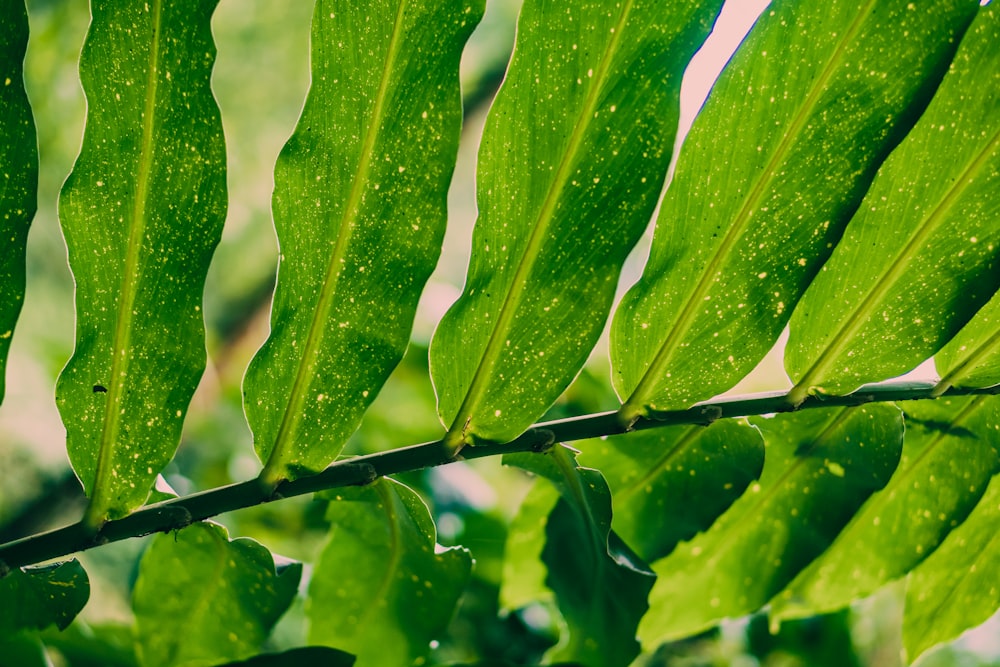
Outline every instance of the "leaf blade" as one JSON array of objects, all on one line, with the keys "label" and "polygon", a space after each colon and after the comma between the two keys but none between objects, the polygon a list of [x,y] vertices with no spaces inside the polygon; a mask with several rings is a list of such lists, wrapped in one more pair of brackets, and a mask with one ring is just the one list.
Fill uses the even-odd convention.
[{"label": "leaf blade", "polygon": [[654,410],[683,409],[731,388],[760,361],[776,341],[794,308],[857,208],[879,165],[912,125],[951,58],[954,37],[961,34],[975,15],[976,3],[965,0],[937,4],[916,15],[906,0],[889,2],[843,3],[774,2],[760,19],[721,77],[681,149],[676,173],[665,195],[644,276],[625,295],[613,319],[611,347],[615,389],[625,402],[622,412],[626,422]]},{"label": "leaf blade", "polygon": [[214,665],[220,662],[244,659],[256,655],[272,627],[294,599],[303,565],[295,563],[276,569],[273,557],[260,543],[246,538],[229,540],[227,530],[218,524],[198,522],[171,535],[158,534],[142,557],[132,597],[139,663],[147,667],[176,665]]},{"label": "leaf blade", "polygon": [[883,380],[910,371],[945,345],[1000,288],[1000,231],[994,223],[1000,207],[994,195],[1000,175],[1000,103],[990,94],[970,95],[969,91],[994,90],[1000,83],[1000,59],[994,47],[1000,35],[1000,16],[995,5],[983,7],[962,41],[952,67],[919,123],[884,165],[842,240],[792,317],[785,364],[794,384],[793,401],[811,392],[848,393],[866,382]]},{"label": "leaf blade", "polygon": [[852,602],[871,594],[881,586],[903,576],[934,552],[955,526],[960,525],[981,497],[998,466],[997,461],[1000,445],[996,429],[1000,406],[996,396],[950,398],[908,403],[904,407],[907,428],[900,465],[886,486],[866,501],[828,549],[799,574],[772,602],[772,620],[778,621],[826,613],[848,606]]},{"label": "leaf blade", "polygon": [[15,569],[0,579],[0,599],[4,600],[0,608],[0,637],[11,637],[24,630],[40,630],[54,624],[61,630],[65,629],[83,608],[89,599],[90,589],[88,576],[78,561],[74,559],[46,566]]},{"label": "leaf blade", "polygon": [[386,477],[367,486],[342,489],[327,494],[333,499],[326,512],[331,524],[330,539],[316,562],[307,598],[308,636],[311,643],[335,647],[355,654],[361,664],[391,667],[425,659],[431,643],[446,627],[471,571],[471,556],[465,549],[436,550],[435,527],[425,504],[412,490]]},{"label": "leaf blade", "polygon": [[244,384],[245,410],[255,436],[255,449],[265,465],[264,478],[270,483],[321,470],[337,456],[405,349],[419,295],[439,255],[446,217],[446,195],[456,155],[461,119],[458,67],[462,46],[483,13],[483,0],[450,0],[445,3],[417,3],[406,0],[385,0],[363,6],[344,0],[322,0],[316,4],[312,36],[312,86],[296,130],[279,157],[275,172],[274,218],[282,251],[269,338],[249,366]]},{"label": "leaf blade", "polygon": [[652,650],[661,641],[683,637],[711,627],[724,618],[744,615],[762,607],[829,544],[865,499],[888,480],[899,458],[902,441],[902,418],[898,409],[888,404],[842,409],[821,409],[754,420],[764,434],[767,449],[762,476],[709,530],[677,548],[671,555],[653,564],[658,577],[649,598],[650,610],[639,625],[639,635],[644,647]]},{"label": "leaf blade", "polygon": [[[205,364],[201,294],[209,261],[220,236],[226,209],[225,152],[220,116],[209,85],[215,52],[209,23],[216,3],[190,0],[156,0],[147,4],[94,2],[93,19],[81,59],[80,72],[89,103],[87,128],[78,160],[60,195],[59,211],[76,285],[77,323],[76,349],[56,384],[57,403],[67,430],[67,447],[71,461],[91,500],[86,519],[92,526],[126,514],[145,502],[156,476],[171,458],[178,444],[183,417]],[[149,38],[149,52],[131,47]]]},{"label": "leaf blade", "polygon": [[523,5],[514,57],[489,115],[480,152],[477,195],[480,214],[473,236],[473,251],[465,290],[440,323],[431,345],[431,368],[448,446],[455,451],[476,439],[506,441],[516,436],[546,409],[582,366],[605,322],[622,262],[648,221],[665,174],[676,127],[680,73],[703,38],[721,3],[658,3],[629,0],[613,10],[599,2],[580,2],[570,8],[532,1]]},{"label": "leaf blade", "polygon": [[5,2],[0,15],[0,127],[4,128],[0,143],[0,265],[0,404],[4,398],[6,383],[6,362],[15,325],[24,299],[25,279],[25,255],[28,230],[37,208],[38,162],[36,133],[31,109],[23,84],[23,62],[28,40],[28,15],[22,2]]}]

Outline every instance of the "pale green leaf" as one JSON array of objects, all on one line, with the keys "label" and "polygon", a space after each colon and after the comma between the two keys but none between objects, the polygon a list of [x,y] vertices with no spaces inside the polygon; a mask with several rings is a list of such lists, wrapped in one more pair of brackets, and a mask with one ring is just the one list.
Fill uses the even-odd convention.
[{"label": "pale green leaf", "polygon": [[255,655],[277,621],[295,596],[302,569],[300,562],[277,569],[271,553],[258,542],[245,538],[230,540],[224,527],[214,523],[199,522],[172,534],[157,535],[143,555],[133,593],[132,604],[136,619],[137,653],[143,667],[205,667]]},{"label": "pale green leaf", "polygon": [[1000,476],[996,476],[991,482],[981,500],[963,524],[954,530],[937,550],[912,572],[908,580],[903,622],[903,645],[911,662],[936,644],[952,640],[963,632],[982,623],[992,616],[1000,606]]},{"label": "pale green leaf", "polygon": [[535,527],[538,532],[544,531],[544,546],[540,555],[547,573],[545,584],[551,591],[567,626],[567,636],[545,655],[547,660],[605,667],[626,666],[639,654],[639,646],[635,639],[635,629],[647,607],[646,598],[654,578],[645,564],[611,530],[611,492],[601,474],[596,470],[580,467],[568,447],[558,446],[545,454],[512,454],[504,457],[504,463],[523,468],[544,478],[556,488],[560,496],[545,521]]},{"label": "pale green leaf", "polygon": [[628,0],[618,3],[584,0],[568,4],[528,0],[522,8],[513,60],[487,120],[479,156],[477,190],[479,217],[474,231],[472,257],[464,293],[439,324],[431,346],[431,368],[443,422],[450,427],[447,443],[454,451],[477,440],[506,441],[518,435],[554,401],[582,367],[606,322],[623,261],[649,221],[664,179],[677,126],[679,85],[685,66],[706,35],[722,2]]},{"label": "pale green leaf", "polygon": [[722,76],[683,145],[674,177],[663,202],[646,271],[619,306],[612,329],[613,378],[627,418],[648,414],[649,410],[684,408],[729,389],[752,370],[774,344],[797,303],[855,211],[877,168],[918,117],[955,51],[954,41],[970,23],[977,7],[975,0],[952,0],[923,4],[918,11],[910,0],[867,0],[863,3],[776,1],[767,9]]},{"label": "pale green leaf", "polygon": [[24,90],[22,63],[28,39],[28,19],[23,0],[7,0],[0,5],[0,126],[3,130],[0,136],[0,403],[5,395],[6,362],[15,324],[23,303],[25,283],[25,250],[28,230],[37,206],[38,159],[35,128],[30,106]]},{"label": "pale green leaf", "polygon": [[430,650],[430,643],[444,632],[470,575],[472,560],[469,551],[462,549],[440,549],[436,544],[436,530],[427,508],[414,491],[385,477],[370,485],[340,489],[327,495],[334,499],[327,508],[327,518],[331,524],[329,540],[314,566],[307,602],[310,642],[331,646],[355,654],[363,667],[393,667],[421,663]]},{"label": "pale green leaf", "polygon": [[902,414],[895,406],[884,404],[852,408],[822,409],[754,419],[766,442],[764,469],[759,481],[752,484],[744,495],[705,532],[679,547],[669,556],[653,565],[659,577],[649,597],[650,609],[638,629],[644,647],[651,649],[664,640],[681,638],[712,627],[724,618],[743,616],[762,607],[831,543],[865,499],[888,481],[900,458],[903,430]]},{"label": "pale green leaf", "polygon": [[536,480],[519,506],[517,513],[509,524],[505,544],[499,600],[502,609],[509,611],[524,607],[534,602],[552,600],[552,593],[545,583],[547,571],[541,556],[545,546],[545,526],[560,497],[558,489],[546,480]]},{"label": "pale green leaf", "polygon": [[8,573],[0,580],[0,638],[11,636],[23,630],[40,630],[54,624],[60,629],[65,629],[87,603],[90,593],[89,578],[80,563],[75,560],[37,567],[16,569]]},{"label": "pale green leaf", "polygon": [[209,25],[216,2],[192,0],[94,1],[92,21],[81,58],[80,74],[88,101],[87,125],[79,158],[61,193],[60,215],[76,285],[76,350],[60,377],[55,396],[66,428],[69,459],[91,498],[87,521],[95,525],[143,505],[158,473],[169,462],[178,444],[183,418],[205,364],[204,324],[201,308],[204,278],[226,214],[226,155],[219,112],[209,85],[216,52]]},{"label": "pale green leaf", "polygon": [[312,85],[298,126],[276,162],[273,207],[281,254],[269,338],[251,364],[244,383],[245,406],[259,456],[265,463],[264,479],[271,483],[318,471],[333,461],[405,351],[419,295],[438,257],[446,221],[446,195],[454,167],[461,122],[458,67],[463,45],[482,15],[484,0],[450,0],[446,2],[321,0],[316,5],[312,31]]},{"label": "pale green leaf", "polygon": [[1000,396],[950,398],[903,404],[906,420],[906,434],[899,466],[885,488],[870,498],[827,550],[804,570],[772,603],[772,619],[778,620],[816,615],[839,609],[874,592],[883,585],[904,575],[930,555],[955,526],[961,523],[979,500],[999,465],[1000,447]]},{"label": "pale green leaf", "polygon": [[991,298],[1000,284],[1000,199],[995,195],[1000,188],[1000,96],[986,92],[1000,89],[1000,6],[994,2],[979,11],[933,101],[912,132],[884,164],[842,240],[793,315],[785,363],[793,382],[792,401],[817,391],[843,395],[868,382],[879,381],[906,373],[933,355]]},{"label": "pale green leaf", "polygon": [[989,387],[1000,384],[1000,291],[959,331],[959,333],[934,356],[935,364],[941,380],[936,390],[943,391],[951,386],[964,387]]},{"label": "pale green leaf", "polygon": [[718,420],[708,427],[693,425],[654,429],[581,444],[580,463],[601,470],[612,492],[614,514],[613,527],[617,534],[646,561],[652,562],[668,555],[679,542],[689,540],[709,527],[744,491],[751,482],[759,477],[764,461],[764,443],[758,430],[744,420]]}]

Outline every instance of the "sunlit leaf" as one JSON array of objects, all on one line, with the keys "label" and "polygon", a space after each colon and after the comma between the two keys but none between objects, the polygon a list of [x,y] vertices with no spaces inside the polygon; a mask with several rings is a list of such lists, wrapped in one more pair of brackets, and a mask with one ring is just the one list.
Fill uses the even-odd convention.
[{"label": "sunlit leaf", "polygon": [[522,8],[513,60],[487,120],[479,156],[477,187],[479,216],[474,233],[472,257],[464,293],[440,323],[431,345],[431,366],[442,421],[451,428],[446,442],[454,449],[479,440],[506,441],[518,435],[554,401],[582,367],[606,322],[623,260],[648,223],[665,177],[677,124],[680,80],[685,66],[706,35],[722,2],[634,0],[611,4],[595,0],[566,4],[528,0]]},{"label": "sunlit leaf", "polygon": [[764,468],[760,479],[709,529],[653,565],[658,577],[649,598],[650,609],[638,629],[643,646],[651,649],[664,640],[679,638],[707,629],[725,618],[745,615],[762,607],[829,545],[869,495],[886,484],[898,462],[902,445],[903,425],[901,412],[890,404],[852,408],[820,409],[752,420],[763,432],[766,448]]},{"label": "sunlit leaf", "polygon": [[950,533],[944,543],[913,572],[908,581],[903,624],[903,645],[912,662],[929,648],[939,643],[952,640],[963,632],[982,623],[992,616],[1000,606],[1000,501],[1000,476],[994,477],[983,497],[965,522]]},{"label": "sunlit leaf", "polygon": [[744,491],[751,482],[759,477],[764,461],[764,445],[759,431],[744,421],[720,420],[709,426],[681,426],[650,430],[581,444],[580,463],[601,470],[612,492],[614,514],[613,527],[619,536],[646,561],[652,562],[668,555],[680,541],[689,540],[709,527]]},{"label": "sunlit leaf", "polygon": [[68,561],[39,567],[15,569],[0,580],[0,637],[6,637],[28,629],[42,629],[53,624],[62,629],[68,626],[88,601],[90,590],[88,576],[76,559]]},{"label": "sunlit leaf", "polygon": [[545,537],[541,558],[547,571],[545,583],[552,592],[568,628],[568,636],[546,654],[547,660],[564,661],[582,665],[627,666],[639,652],[634,630],[646,609],[646,598],[654,578],[645,564],[611,530],[611,493],[599,471],[578,466],[570,449],[558,446],[544,455],[520,454],[504,456],[505,463],[523,468],[551,482],[561,496],[543,524],[536,527]]},{"label": "sunlit leaf", "polygon": [[1000,461],[1000,396],[951,398],[903,404],[906,420],[906,432],[900,464],[885,488],[871,497],[827,550],[804,570],[772,603],[772,619],[805,617],[839,609],[875,591],[881,586],[904,575],[932,553],[953,528],[962,522],[983,494]]},{"label": "sunlit leaf", "polygon": [[502,581],[499,596],[500,605],[506,610],[514,610],[535,602],[552,600],[552,593],[545,583],[547,572],[541,555],[545,547],[545,526],[560,497],[558,489],[546,480],[537,480],[522,501],[508,527],[503,564]]},{"label": "sunlit leaf", "polygon": [[793,402],[814,391],[847,394],[863,384],[902,375],[933,355],[991,298],[1000,284],[1000,196],[1000,96],[982,92],[1000,89],[1000,6],[995,2],[982,9],[963,40],[948,75],[919,123],[884,165],[840,243],[793,315],[785,362],[796,387],[792,391]]},{"label": "sunlit leaf", "polygon": [[30,106],[24,90],[22,63],[28,39],[28,17],[22,0],[8,0],[0,4],[0,127],[3,131],[0,135],[0,403],[5,395],[6,362],[15,324],[23,303],[25,283],[25,251],[28,229],[37,207],[38,159],[35,128]]},{"label": "sunlit leaf", "polygon": [[406,348],[418,297],[439,255],[446,219],[446,196],[455,161],[461,121],[458,65],[463,46],[482,14],[484,0],[449,0],[445,2],[322,0],[316,3],[312,36],[312,86],[297,128],[276,163],[273,206],[281,253],[270,337],[249,367],[245,382],[245,406],[259,456],[266,464],[263,478],[272,483],[322,469],[337,456]]},{"label": "sunlit leaf", "polygon": [[941,391],[951,386],[966,387],[988,387],[1000,384],[1000,292],[998,292],[947,345],[942,348],[934,358],[941,381],[938,387]]},{"label": "sunlit leaf", "polygon": [[320,555],[312,575],[307,602],[310,642],[331,646],[357,655],[360,665],[393,667],[421,663],[430,650],[430,642],[443,634],[468,579],[473,559],[465,549],[442,549],[436,546],[436,530],[427,508],[413,490],[384,477],[371,485],[341,489],[328,495],[334,499],[327,508],[327,518],[331,524],[329,541]]},{"label": "sunlit leaf", "polygon": [[132,600],[136,621],[138,657],[144,667],[184,665],[188,667],[217,665],[223,662],[247,658],[257,653],[276,622],[294,598],[302,571],[301,563],[293,563],[277,569],[272,554],[258,542],[245,538],[230,540],[224,527],[201,521],[172,534],[162,534],[155,537],[142,558]]},{"label": "sunlit leaf", "polygon": [[226,159],[220,116],[209,84],[216,52],[209,25],[216,1],[166,0],[96,1],[92,4],[92,22],[81,58],[80,74],[88,101],[88,118],[81,153],[60,197],[60,215],[76,285],[76,350],[60,377],[55,396],[67,430],[69,459],[92,499],[87,518],[93,525],[125,514],[144,503],[159,471],[171,460],[179,440],[183,417],[205,364],[204,324],[201,309],[203,285],[211,254],[219,239],[226,210]]},{"label": "sunlit leaf", "polygon": [[643,279],[624,297],[613,322],[611,347],[616,390],[627,401],[622,415],[631,418],[659,409],[685,408],[730,388],[757,364],[777,339],[793,309],[852,216],[878,167],[920,114],[954,53],[956,37],[965,30],[978,8],[975,0],[953,0],[923,4],[918,11],[910,0],[867,0],[863,2],[802,2],[777,0],[767,9],[718,82],[683,145],[675,175],[664,200]]}]

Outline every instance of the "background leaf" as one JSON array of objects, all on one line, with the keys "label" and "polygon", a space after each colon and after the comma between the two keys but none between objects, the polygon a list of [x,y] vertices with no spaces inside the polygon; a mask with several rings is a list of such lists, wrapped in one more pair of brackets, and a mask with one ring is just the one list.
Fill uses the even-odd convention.
[{"label": "background leaf", "polygon": [[464,293],[439,324],[431,346],[431,369],[443,422],[450,427],[448,444],[455,449],[478,439],[504,442],[518,435],[556,399],[581,368],[602,330],[613,299],[622,262],[649,221],[665,175],[676,130],[681,75],[693,52],[701,45],[722,2],[628,0],[614,5],[592,0],[567,5],[530,0],[522,7],[513,59],[484,129],[477,178],[478,220],[474,231],[472,256]]},{"label": "background leaf", "polygon": [[[911,663],[932,646],[953,639],[969,628],[975,627],[992,616],[1000,605],[1000,515],[1000,477],[994,477],[985,494],[966,521],[952,531],[942,545],[912,572],[908,581],[903,626],[903,644]],[[994,421],[994,430],[1000,428]]]},{"label": "background leaf", "polygon": [[292,649],[278,654],[262,654],[244,661],[229,663],[222,667],[287,667],[293,665],[315,665],[325,667],[351,667],[356,663],[356,658],[350,654],[326,647],[311,646]]},{"label": "background leaf", "polygon": [[719,420],[707,427],[697,425],[662,428],[582,443],[581,463],[601,471],[611,489],[614,512],[613,528],[618,535],[648,563],[667,556],[679,542],[689,540],[709,527],[745,490],[750,483],[759,477],[764,463],[764,443],[759,431],[745,420]]},{"label": "background leaf", "polygon": [[520,504],[517,513],[511,520],[508,528],[504,551],[502,581],[499,598],[502,609],[509,611],[518,609],[534,602],[553,600],[553,593],[545,584],[547,572],[542,556],[546,541],[545,526],[560,497],[558,489],[546,480],[536,480]]},{"label": "background leaf", "polygon": [[614,319],[611,345],[615,387],[626,403],[622,414],[630,419],[653,410],[684,408],[729,389],[754,368],[776,341],[794,307],[856,210],[879,165],[920,115],[952,57],[956,41],[976,14],[976,1],[950,0],[916,8],[909,0],[816,3],[778,0],[765,12],[716,85],[681,149],[676,173],[665,196],[646,269],[641,280],[625,295]]},{"label": "background leaf", "polygon": [[1000,88],[1000,11],[995,3],[982,8],[962,42],[952,67],[920,122],[884,165],[844,237],[794,313],[785,358],[786,369],[797,386],[792,390],[793,402],[816,390],[838,394],[848,393],[867,382],[884,380],[908,372],[937,352],[1000,288],[1000,225],[1000,200],[994,195],[1000,187],[1000,96],[969,93]]},{"label": "background leaf", "polygon": [[420,664],[430,650],[430,642],[442,634],[451,617],[471,571],[472,560],[469,552],[463,549],[438,550],[434,524],[423,501],[412,490],[386,477],[369,485],[339,489],[328,494],[332,499],[326,515],[331,524],[329,540],[316,562],[310,583],[307,610],[310,625],[309,642],[343,649],[357,655],[359,664],[366,667]]},{"label": "background leaf", "polygon": [[827,550],[807,567],[772,603],[772,617],[775,621],[809,616],[839,609],[872,593],[885,584],[904,575],[930,555],[955,526],[960,525],[982,496],[990,479],[1000,466],[1000,438],[996,427],[1000,419],[1000,397],[983,396],[909,402],[904,405],[907,427],[900,464],[885,488],[870,498]]},{"label": "background leaf", "polygon": [[547,454],[513,454],[503,457],[506,464],[520,467],[543,477],[554,485],[561,497],[554,506],[546,521],[535,529],[544,529],[545,540],[541,558],[547,570],[545,584],[551,590],[568,627],[568,636],[545,655],[548,661],[563,661],[595,667],[627,666],[639,652],[634,630],[646,609],[646,597],[654,579],[646,566],[611,530],[611,493],[601,474],[595,470],[579,467],[569,449],[558,445]]},{"label": "background leaf", "polygon": [[226,529],[214,523],[199,522],[172,534],[160,534],[155,537],[142,558],[132,600],[136,621],[136,633],[139,661],[145,667],[185,665],[189,667],[214,665],[254,655],[295,596],[302,569],[300,562],[276,570],[272,555],[259,543],[246,538],[229,540]]},{"label": "background leaf", "polygon": [[0,140],[0,403],[5,395],[6,362],[15,324],[24,298],[25,278],[25,252],[28,229],[37,208],[38,158],[35,128],[30,106],[24,88],[22,64],[28,39],[28,16],[22,0],[9,0],[0,4],[0,127],[4,128]]},{"label": "background leaf", "polygon": [[77,334],[75,352],[59,378],[55,396],[67,431],[67,446],[71,462],[92,500],[87,519],[92,524],[121,516],[144,503],[158,473],[172,457],[179,441],[183,416],[205,365],[204,328],[201,306],[205,275],[226,214],[225,149],[219,112],[209,85],[215,53],[209,24],[216,1],[172,0],[112,2],[95,0],[90,30],[81,57],[80,74],[88,100],[88,121],[79,158],[61,193],[60,215],[76,285]]},{"label": "background leaf", "polygon": [[312,36],[312,86],[295,133],[284,148],[275,169],[274,218],[282,251],[269,338],[249,367],[244,385],[246,412],[255,436],[256,451],[265,465],[264,479],[273,482],[321,470],[336,457],[405,350],[418,298],[440,252],[446,217],[446,196],[456,156],[461,118],[458,66],[463,45],[482,15],[484,0],[453,0],[431,3],[389,0],[361,4],[348,0],[322,0],[316,4]]},{"label": "background leaf", "polygon": [[38,567],[14,569],[0,580],[0,623],[0,636],[5,638],[27,629],[43,629],[52,624],[64,630],[88,602],[90,591],[89,581],[86,573],[78,561],[74,560]]},{"label": "background leaf", "polygon": [[753,420],[763,433],[766,445],[765,463],[761,478],[709,529],[653,565],[658,577],[649,598],[650,610],[640,624],[639,635],[644,647],[652,648],[661,641],[687,636],[708,628],[725,618],[741,616],[761,608],[810,562],[825,549],[868,496],[887,482],[899,459],[904,425],[898,408],[886,404],[843,409],[820,409]]}]

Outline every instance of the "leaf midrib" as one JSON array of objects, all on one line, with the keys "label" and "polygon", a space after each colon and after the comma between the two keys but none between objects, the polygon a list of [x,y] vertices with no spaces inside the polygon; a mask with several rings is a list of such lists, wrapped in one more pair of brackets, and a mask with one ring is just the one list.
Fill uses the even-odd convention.
[{"label": "leaf midrib", "polygon": [[1000,346],[1000,327],[999,325],[990,337],[983,343],[966,356],[944,377],[938,383],[931,392],[931,398],[939,397],[956,383],[968,377],[978,364],[985,359]]},{"label": "leaf midrib", "polygon": [[868,0],[827,62],[806,99],[795,114],[789,127],[749,192],[718,248],[702,271],[697,285],[685,303],[675,325],[669,330],[654,359],[620,410],[623,420],[630,421],[646,413],[648,405],[677,350],[680,343],[697,319],[697,313],[713,283],[712,279],[750,223],[751,215],[768,191],[768,187],[778,175],[777,168],[802,130],[850,45],[861,28],[875,0]]},{"label": "leaf midrib", "polygon": [[294,436],[302,419],[307,390],[316,374],[315,369],[320,346],[324,335],[324,328],[334,301],[342,271],[340,265],[347,252],[362,195],[368,182],[375,146],[385,115],[389,86],[401,46],[403,18],[408,0],[400,0],[391,33],[370,123],[364,136],[360,159],[347,202],[343,209],[334,249],[326,269],[324,280],[303,349],[302,355],[272,451],[260,475],[266,485],[275,486],[287,477],[288,453],[294,442]]},{"label": "leaf midrib", "polygon": [[463,401],[443,441],[446,448],[456,454],[466,444],[470,429],[475,430],[471,421],[494,375],[493,369],[501,355],[507,335],[511,329],[527,283],[527,278],[534,266],[553,219],[557,204],[571,175],[571,170],[592,120],[612,61],[622,39],[623,29],[634,4],[633,0],[625,0],[613,35],[599,62],[581,112],[577,117],[567,148],[564,152],[554,179],[546,195],[502,305],[498,316]]},{"label": "leaf midrib", "polygon": [[946,215],[975,178],[976,174],[990,159],[994,150],[1000,142],[1000,129],[998,129],[982,151],[969,162],[947,190],[935,208],[916,228],[903,248],[893,257],[891,262],[871,284],[863,301],[832,337],[833,343],[824,349],[820,356],[807,370],[789,393],[789,400],[801,402],[810,390],[811,385],[818,379],[822,379],[825,373],[848,347],[853,338],[872,316],[877,305],[908,272],[907,260],[916,255],[919,249],[926,245],[927,238],[938,230],[940,225],[947,220]]},{"label": "leaf midrib", "polygon": [[671,461],[689,446],[696,442],[700,435],[704,433],[705,426],[693,425],[685,429],[684,434],[676,441],[675,445],[662,454],[653,464],[649,466],[644,475],[617,493],[620,501],[625,502],[661,474],[667,465]]},{"label": "leaf midrib", "polygon": [[108,399],[105,408],[94,480],[94,491],[84,519],[89,526],[97,526],[106,521],[113,502],[109,492],[112,470],[117,449],[121,410],[120,405],[124,397],[124,379],[131,359],[127,352],[131,342],[134,307],[138,292],[138,270],[143,239],[146,228],[146,208],[150,190],[150,180],[153,158],[153,136],[156,123],[156,101],[159,90],[159,64],[162,41],[162,0],[152,0],[153,33],[150,48],[140,153],[136,178],[136,189],[132,213],[132,221],[127,244],[122,289],[116,320],[109,383]]}]

